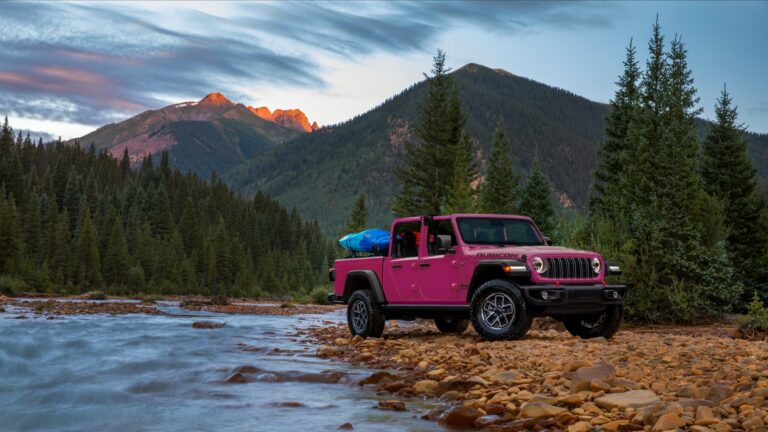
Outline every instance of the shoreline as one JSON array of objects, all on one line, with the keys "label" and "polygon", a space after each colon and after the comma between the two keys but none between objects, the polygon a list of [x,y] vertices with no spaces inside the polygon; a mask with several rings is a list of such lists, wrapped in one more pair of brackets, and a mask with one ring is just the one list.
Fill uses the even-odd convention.
[{"label": "shoreline", "polygon": [[273,300],[241,299],[230,299],[226,305],[211,304],[210,298],[202,297],[163,296],[149,300],[133,297],[123,297],[117,296],[104,299],[93,299],[84,294],[80,296],[28,296],[12,297],[0,296],[0,313],[11,307],[29,309],[36,314],[53,318],[60,315],[123,314],[147,314],[154,315],[164,313],[157,308],[165,303],[173,304],[184,310],[193,311],[206,311],[218,313],[250,315],[279,315],[284,316],[304,314],[317,314],[330,312],[343,308],[343,305],[322,305],[281,302]]},{"label": "shoreline", "polygon": [[734,430],[767,431],[768,420],[768,343],[724,337],[733,327],[725,325],[651,328],[634,326],[621,331],[612,339],[582,340],[547,326],[532,330],[524,340],[505,342],[483,342],[471,329],[459,336],[440,334],[430,321],[422,321],[406,326],[388,325],[383,339],[351,338],[345,324],[310,328],[307,333],[318,345],[317,356],[380,370],[361,383],[392,397],[391,405],[407,409],[407,399],[419,397],[442,404],[422,415],[426,419],[451,427],[481,428],[492,431],[551,430],[586,432],[594,429],[612,431],[661,431],[679,428],[699,432],[724,432]]}]

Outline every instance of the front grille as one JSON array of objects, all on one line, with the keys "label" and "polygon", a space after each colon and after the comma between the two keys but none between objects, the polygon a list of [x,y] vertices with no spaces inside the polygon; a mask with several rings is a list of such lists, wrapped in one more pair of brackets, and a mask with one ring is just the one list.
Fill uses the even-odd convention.
[{"label": "front grille", "polygon": [[587,258],[580,258],[568,257],[566,258],[544,258],[548,266],[547,271],[543,273],[543,277],[551,279],[592,279],[596,277],[591,265],[591,259]]}]

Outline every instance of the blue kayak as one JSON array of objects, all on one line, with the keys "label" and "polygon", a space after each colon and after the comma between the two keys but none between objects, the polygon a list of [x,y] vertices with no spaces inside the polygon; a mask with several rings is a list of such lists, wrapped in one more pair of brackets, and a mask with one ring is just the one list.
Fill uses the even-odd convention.
[{"label": "blue kayak", "polygon": [[358,233],[350,234],[346,235],[339,240],[340,245],[351,252],[380,253],[387,253],[390,243],[390,232],[380,229],[369,229]]}]

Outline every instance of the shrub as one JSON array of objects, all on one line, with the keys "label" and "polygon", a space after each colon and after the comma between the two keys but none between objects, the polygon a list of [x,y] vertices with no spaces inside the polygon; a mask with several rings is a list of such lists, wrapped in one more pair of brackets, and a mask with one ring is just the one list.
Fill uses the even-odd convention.
[{"label": "shrub", "polygon": [[315,304],[325,305],[330,304],[328,298],[329,288],[321,286],[317,287],[311,291],[310,296],[311,302]]},{"label": "shrub", "polygon": [[281,306],[278,307],[285,309],[291,309],[295,307],[294,303],[286,302],[279,305]]},{"label": "shrub", "polygon": [[24,281],[20,279],[11,276],[5,275],[0,275],[0,294],[8,296],[14,296],[23,293],[29,289],[29,285]]},{"label": "shrub", "polygon": [[748,306],[748,314],[740,318],[738,322],[740,331],[744,337],[753,339],[768,335],[768,310],[755,292],[752,302]]}]

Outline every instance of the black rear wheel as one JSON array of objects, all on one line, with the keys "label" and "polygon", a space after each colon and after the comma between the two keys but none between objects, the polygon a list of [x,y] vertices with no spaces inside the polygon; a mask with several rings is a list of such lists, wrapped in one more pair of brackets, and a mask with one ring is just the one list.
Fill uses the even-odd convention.
[{"label": "black rear wheel", "polygon": [[471,319],[473,327],[482,338],[488,340],[514,340],[524,338],[531,326],[533,317],[528,313],[525,301],[519,289],[513,283],[499,279],[495,279],[485,283],[478,288],[472,298],[471,305]]},{"label": "black rear wheel", "polygon": [[348,326],[352,335],[358,335],[365,338],[370,337],[380,337],[383,333],[385,321],[381,308],[373,299],[372,293],[368,290],[358,290],[353,293],[349,299],[347,312]]},{"label": "black rear wheel", "polygon": [[622,324],[624,315],[623,305],[610,305],[602,312],[585,316],[566,319],[562,321],[566,328],[573,336],[577,336],[586,339],[601,337],[610,338],[617,333]]},{"label": "black rear wheel", "polygon": [[468,328],[469,322],[468,320],[456,319],[435,319],[434,321],[436,326],[440,332],[444,333],[453,334],[461,334]]}]

